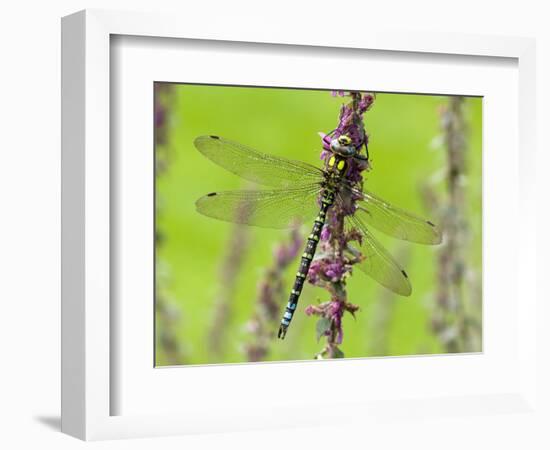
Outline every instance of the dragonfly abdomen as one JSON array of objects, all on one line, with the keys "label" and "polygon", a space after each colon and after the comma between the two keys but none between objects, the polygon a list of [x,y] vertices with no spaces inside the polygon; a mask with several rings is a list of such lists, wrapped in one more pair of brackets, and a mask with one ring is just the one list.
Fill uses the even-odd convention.
[{"label": "dragonfly abdomen", "polygon": [[311,233],[308,238],[304,252],[302,256],[293,287],[290,294],[289,299],[282,318],[278,334],[279,338],[284,339],[287,330],[292,319],[312,261],[314,257],[321,233],[323,227],[326,219],[327,211],[334,202],[334,191],[327,189],[323,192],[319,214],[315,220]]}]

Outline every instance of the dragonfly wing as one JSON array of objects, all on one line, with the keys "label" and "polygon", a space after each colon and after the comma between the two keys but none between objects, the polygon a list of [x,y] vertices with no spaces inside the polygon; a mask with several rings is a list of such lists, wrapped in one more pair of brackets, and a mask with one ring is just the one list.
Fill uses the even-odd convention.
[{"label": "dragonfly wing", "polygon": [[279,188],[289,188],[298,184],[307,184],[320,181],[322,177],[322,170],[306,163],[262,153],[244,145],[216,136],[200,136],[194,140],[195,147],[204,155],[217,164],[229,171],[243,178],[258,184]]},{"label": "dragonfly wing", "polygon": [[362,235],[362,241],[360,247],[364,260],[356,265],[365,273],[379,283],[397,294],[404,296],[409,296],[412,291],[411,284],[405,271],[394,259],[389,253],[375,238],[369,231],[366,225],[361,222],[356,216],[349,216],[350,225],[354,226]]},{"label": "dragonfly wing", "polygon": [[431,222],[402,209],[393,206],[371,193],[367,191],[362,192],[354,190],[361,197],[357,203],[357,208],[355,215],[368,224],[388,235],[396,238],[417,243],[426,244],[439,244],[442,239],[441,233],[437,226]]},{"label": "dragonfly wing", "polygon": [[269,228],[283,228],[296,227],[314,218],[319,210],[317,200],[321,187],[317,184],[290,189],[251,191],[247,190],[236,191],[214,192],[200,198],[196,203],[196,208],[198,212],[206,216],[225,221]]}]

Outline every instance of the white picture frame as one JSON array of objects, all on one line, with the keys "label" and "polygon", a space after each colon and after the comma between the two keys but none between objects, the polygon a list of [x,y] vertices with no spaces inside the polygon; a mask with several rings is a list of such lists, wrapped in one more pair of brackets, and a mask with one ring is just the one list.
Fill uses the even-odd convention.
[{"label": "white picture frame", "polygon": [[[85,440],[244,430],[311,425],[329,418],[338,424],[369,419],[399,420],[405,415],[456,415],[497,414],[504,411],[531,414],[538,412],[536,384],[536,333],[535,250],[533,190],[530,174],[534,170],[535,134],[535,46],[531,39],[441,34],[416,34],[355,31],[344,34],[327,34],[322,26],[304,31],[252,23],[249,28],[236,28],[222,21],[209,28],[200,21],[191,21],[169,15],[87,10],[65,17],[62,23],[62,177],[62,431]],[[233,366],[228,368],[155,369],[150,351],[152,336],[146,331],[141,342],[133,329],[152,320],[153,309],[144,307],[132,317],[115,313],[111,299],[117,288],[111,269],[114,243],[112,200],[119,175],[111,166],[111,146],[118,145],[119,131],[113,131],[111,109],[115,98],[113,64],[119,56],[127,65],[125,87],[135,78],[137,90],[157,74],[133,70],[135,61],[151,66],[143,57],[159,58],[154,67],[164,67],[161,48],[169,41],[158,41],[153,48],[135,49],[123,54],[112,46],[130,36],[136,39],[166,38],[188,43],[211,42],[220,59],[228,52],[224,42],[240,48],[254,48],[254,57],[276,58],[267,49],[276,48],[280,58],[294,52],[296,62],[311,50],[320,64],[330,61],[330,55],[352,60],[365,52],[376,52],[386,60],[393,54],[398,63],[412,66],[420,61],[428,67],[436,59],[443,72],[458,63],[471,67],[465,70],[462,84],[475,79],[475,70],[504,70],[508,74],[477,92],[474,81],[467,85],[468,93],[481,95],[493,88],[495,101],[499,101],[499,82],[513,90],[509,118],[497,116],[499,103],[493,104],[494,116],[484,111],[484,130],[505,153],[509,147],[513,160],[499,162],[499,169],[512,177],[490,177],[491,185],[485,187],[494,200],[506,195],[512,206],[485,209],[495,216],[507,208],[523,218],[512,222],[520,239],[508,244],[516,266],[503,268],[512,287],[522,286],[522,299],[519,303],[517,289],[501,294],[511,297],[499,320],[485,310],[484,325],[494,332],[488,336],[503,337],[503,326],[513,327],[508,347],[516,350],[508,356],[490,343],[483,360],[470,356],[446,358],[371,359],[368,367],[371,378],[383,381],[389,372],[406,371],[418,383],[414,397],[406,387],[360,396],[326,409],[312,397],[304,396],[296,403],[278,403],[279,391],[260,400],[238,388],[243,379],[252,393],[251,380],[294,377],[315,378],[322,369],[327,377],[338,376],[338,372],[361,373],[365,365],[364,360],[341,361],[322,365],[305,363]],[[502,373],[498,380],[473,378],[458,389],[421,381],[426,370],[466,373]],[[435,86],[433,80],[403,88],[401,72],[391,73],[380,63],[388,90],[414,89],[418,92],[458,93],[452,84]],[[155,389],[185,381],[193,384],[192,392],[181,392],[189,406],[183,409],[179,400]],[[225,399],[221,390],[214,392],[216,400],[208,399],[213,390],[200,389],[201,383],[211,385],[217,379],[229,380],[234,388]],[[271,70],[272,85],[296,86],[291,78]],[[311,87],[333,87],[339,78],[311,79]],[[499,118],[513,130],[507,139],[495,132]],[[126,169],[125,179],[132,178],[132,171],[153,163],[145,158]],[[247,84],[237,71],[226,74],[226,83]],[[169,81],[220,82],[196,71],[202,79]],[[484,259],[497,267],[499,260],[497,250]],[[122,129],[128,120],[141,120],[138,113],[119,120]],[[269,84],[258,71],[254,83]],[[179,65],[174,73],[183,73],[190,68]],[[485,295],[498,294],[488,284]],[[410,77],[421,81],[420,71]],[[344,85],[353,89],[351,77]],[[169,63],[166,71],[175,70]]]}]

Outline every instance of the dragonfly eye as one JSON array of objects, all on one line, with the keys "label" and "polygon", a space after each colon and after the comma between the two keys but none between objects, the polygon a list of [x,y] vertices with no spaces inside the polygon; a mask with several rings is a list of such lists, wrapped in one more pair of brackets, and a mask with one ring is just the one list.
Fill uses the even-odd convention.
[{"label": "dragonfly eye", "polygon": [[349,136],[345,135],[341,135],[338,139],[338,143],[343,146],[349,146],[351,143],[352,142]]}]

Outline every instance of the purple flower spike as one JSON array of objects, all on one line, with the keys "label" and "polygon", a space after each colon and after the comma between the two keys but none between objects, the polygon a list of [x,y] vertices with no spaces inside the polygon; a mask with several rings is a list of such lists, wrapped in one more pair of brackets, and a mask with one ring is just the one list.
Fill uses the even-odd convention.
[{"label": "purple flower spike", "polygon": [[[351,189],[338,191],[338,200],[328,211],[324,226],[321,230],[317,256],[310,266],[307,278],[310,283],[328,291],[331,297],[330,301],[306,308],[306,314],[321,316],[316,325],[317,337],[326,336],[326,347],[317,355],[320,359],[329,358],[340,358],[345,355],[339,348],[343,340],[343,315],[346,311],[353,315],[359,308],[347,301],[346,282],[352,271],[353,265],[362,261],[361,255],[352,254],[349,250],[349,244],[354,241],[360,241],[362,236],[353,226],[350,230],[344,226],[346,217],[355,214],[357,207],[357,201],[361,199],[361,194],[363,181],[363,172],[370,169],[366,148],[368,137],[364,127],[363,115],[372,105],[375,99],[374,95],[355,92],[333,91],[333,97],[349,97],[349,101],[341,106],[336,129],[329,134],[319,133],[322,146],[320,158],[326,162],[333,153],[331,146],[333,140],[345,135],[349,137],[356,150],[356,157],[347,158],[347,170],[342,176]],[[321,196],[317,200],[320,206]]]},{"label": "purple flower spike", "polygon": [[321,132],[318,133],[321,138],[323,147],[323,151],[321,154],[321,159],[324,160],[326,156],[322,156],[327,153],[326,152],[330,153],[331,151],[331,146],[330,148],[332,138],[331,137],[331,136]]},{"label": "purple flower spike", "polygon": [[343,312],[343,308],[341,303],[333,300],[329,303],[328,312],[328,314],[332,317],[330,318],[340,317]]},{"label": "purple flower spike", "polygon": [[343,340],[343,329],[341,325],[337,328],[337,336],[336,340],[337,344],[341,344]]},{"label": "purple flower spike", "polygon": [[343,265],[342,261],[336,261],[331,263],[330,263],[326,266],[325,270],[325,274],[327,278],[331,279],[332,281],[336,281],[340,279],[344,273],[345,271],[344,265]]},{"label": "purple flower spike", "polygon": [[336,330],[336,343],[341,345],[343,338],[342,319],[344,311],[343,303],[338,301],[331,301],[328,308],[327,312]]},{"label": "purple flower spike", "polygon": [[309,316],[314,315],[322,315],[324,312],[322,307],[313,305],[308,305],[305,309],[305,314]]},{"label": "purple flower spike", "polygon": [[371,94],[362,94],[355,92],[351,92],[350,95],[353,99],[353,101],[347,104],[342,105],[340,112],[339,123],[337,128],[333,136],[338,137],[344,134],[348,135],[351,139],[355,147],[358,149],[367,144],[368,139],[364,130],[362,116],[372,105],[374,101],[374,96]]},{"label": "purple flower spike", "polygon": [[363,180],[362,176],[362,172],[370,168],[369,162],[365,160],[360,160],[352,159],[349,164],[349,168],[346,177],[350,182],[355,183],[359,183]]},{"label": "purple flower spike", "polygon": [[322,269],[320,261],[313,261],[311,265],[310,266],[308,273],[308,281],[313,284],[314,284],[318,283],[320,275],[321,269]]},{"label": "purple flower spike", "polygon": [[369,109],[372,105],[374,101],[374,96],[370,94],[364,94],[359,102],[359,109],[360,113],[363,113]]}]

